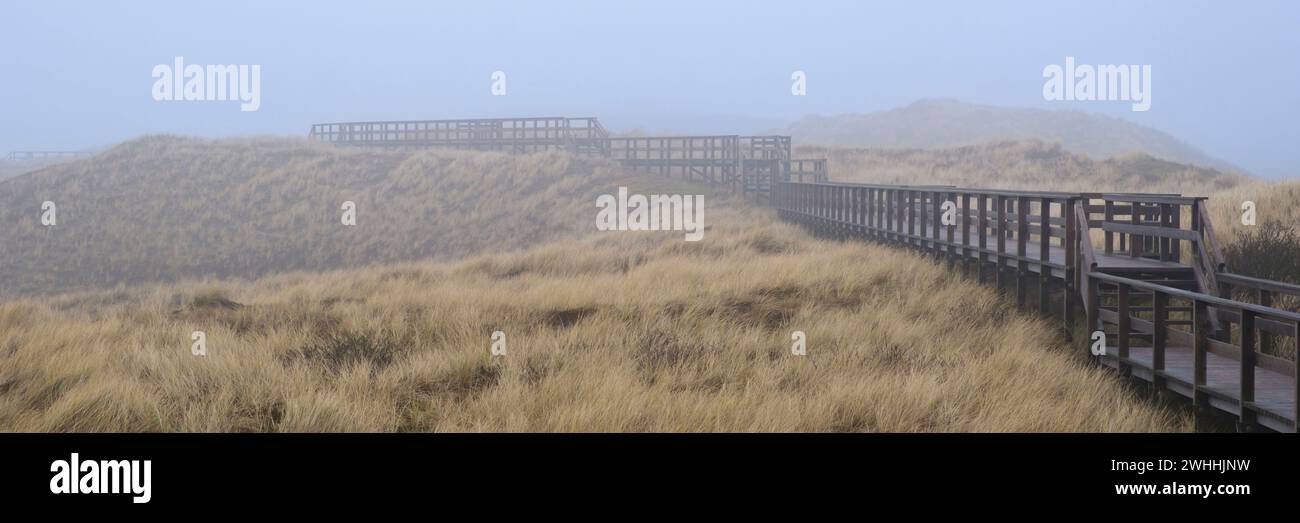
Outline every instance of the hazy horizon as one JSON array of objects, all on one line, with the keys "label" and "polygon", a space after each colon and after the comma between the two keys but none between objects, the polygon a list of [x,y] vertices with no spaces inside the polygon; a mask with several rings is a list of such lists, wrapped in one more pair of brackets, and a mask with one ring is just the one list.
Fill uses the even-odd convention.
[{"label": "hazy horizon", "polygon": [[[304,7],[237,2],[201,6],[148,1],[121,6],[87,2],[52,2],[12,6],[0,25],[3,70],[0,151],[96,148],[151,133],[217,136],[266,134],[304,136],[310,124],[325,121],[550,115],[596,116],[613,129],[692,132],[750,132],[780,126],[809,114],[871,113],[933,98],[1001,106],[1076,110],[1107,115],[1164,131],[1208,153],[1263,176],[1300,176],[1300,134],[1291,123],[1300,118],[1300,74],[1295,69],[1300,7],[1287,2],[1247,2],[1230,6],[1201,2],[1099,3],[1066,16],[1031,2],[962,3],[728,2],[547,3],[543,4],[371,2],[361,14],[348,9],[351,3],[329,1]],[[243,113],[236,104],[159,102],[151,98],[152,68],[180,56],[189,64],[256,64],[261,70],[260,108]],[[1068,57],[1082,64],[1140,64],[1152,67],[1152,107],[1142,113],[1119,101],[1057,102],[1043,99],[1043,69]],[[793,71],[807,73],[807,96],[790,95]],[[492,72],[507,73],[508,95],[492,96]]]}]

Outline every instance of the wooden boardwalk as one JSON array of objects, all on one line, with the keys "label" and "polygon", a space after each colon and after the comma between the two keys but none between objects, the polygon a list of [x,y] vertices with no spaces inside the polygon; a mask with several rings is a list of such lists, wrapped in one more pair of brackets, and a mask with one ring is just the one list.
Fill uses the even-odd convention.
[{"label": "wooden boardwalk", "polygon": [[[1300,314],[1270,306],[1282,297],[1300,298],[1300,286],[1244,277],[1227,272],[1202,199],[1163,194],[1108,194],[1002,191],[951,187],[782,182],[775,185],[770,200],[783,219],[798,223],[823,236],[883,241],[927,252],[982,281],[994,279],[999,289],[1013,285],[1017,306],[1027,306],[1032,291],[1042,313],[1059,313],[1067,336],[1077,323],[1076,308],[1087,311],[1082,320],[1091,335],[1084,345],[1096,361],[1162,389],[1190,398],[1197,412],[1218,411],[1237,417],[1240,429],[1297,432],[1296,354],[1300,351]],[[1094,349],[1093,337],[1105,340]]]},{"label": "wooden boardwalk", "polygon": [[609,158],[635,170],[730,186],[774,206],[783,219],[804,225],[818,235],[889,242],[929,253],[981,281],[994,280],[999,290],[1012,286],[1017,306],[1027,307],[1033,291],[1041,313],[1059,315],[1067,337],[1081,321],[1090,336],[1083,344],[1096,361],[1162,389],[1190,398],[1197,414],[1215,410],[1237,417],[1240,430],[1268,429],[1297,433],[1297,355],[1300,351],[1300,313],[1273,307],[1280,303],[1300,303],[1300,286],[1234,275],[1225,263],[1202,199],[1166,194],[1036,192],[932,186],[890,186],[830,182],[826,159],[793,159],[789,136],[611,136],[595,118],[544,117],[333,123],[312,125],[310,139],[339,145],[395,148],[444,147],[523,153],[555,150]]},{"label": "wooden boardwalk", "polygon": [[827,181],[827,160],[818,158],[801,160],[792,156],[790,135],[613,136],[593,117],[530,117],[513,118],[345,122],[313,124],[308,135],[311,140],[346,146],[398,148],[450,148],[525,153],[560,150],[576,154],[606,157],[634,170],[735,187],[746,193],[766,197],[777,180]]},{"label": "wooden boardwalk", "polygon": [[[1258,368],[1255,375],[1256,395],[1253,404],[1259,415],[1259,423],[1275,430],[1288,431],[1285,423],[1295,413],[1294,378],[1285,373],[1273,371],[1266,368]],[[1211,406],[1234,415],[1240,416],[1240,377],[1238,360],[1209,352],[1206,356],[1206,379],[1200,389],[1205,395]],[[1164,369],[1158,378],[1163,379],[1165,388],[1191,399],[1194,374],[1194,351],[1189,347],[1166,347]],[[1130,349],[1126,370],[1137,378],[1154,383],[1157,376],[1153,375],[1154,351],[1149,347],[1135,347]],[[1107,356],[1100,361],[1113,368],[1121,368],[1121,359]]]}]

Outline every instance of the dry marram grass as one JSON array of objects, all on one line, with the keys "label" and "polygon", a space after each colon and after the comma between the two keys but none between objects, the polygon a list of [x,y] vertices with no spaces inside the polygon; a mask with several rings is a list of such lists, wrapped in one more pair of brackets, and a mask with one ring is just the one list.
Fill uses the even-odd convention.
[{"label": "dry marram grass", "polygon": [[[286,274],[251,282],[148,287],[67,295],[42,301],[20,300],[0,304],[0,429],[27,431],[1189,431],[1189,420],[1119,391],[1119,379],[1076,358],[1047,322],[1014,312],[988,288],[961,279],[915,254],[872,245],[814,240],[763,210],[713,208],[705,241],[687,244],[677,233],[608,234],[452,264],[416,263],[316,274]],[[488,352],[491,332],[507,332],[507,356],[493,359]],[[789,337],[794,329],[807,332],[808,356],[792,356]],[[190,355],[192,330],[207,332],[209,356]]]}]

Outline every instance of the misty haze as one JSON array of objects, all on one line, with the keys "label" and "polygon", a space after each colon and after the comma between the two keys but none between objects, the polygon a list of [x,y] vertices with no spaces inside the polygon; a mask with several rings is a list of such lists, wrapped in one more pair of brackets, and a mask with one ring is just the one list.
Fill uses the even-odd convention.
[{"label": "misty haze", "polygon": [[1039,2],[559,2],[380,2],[365,3],[30,3],[8,6],[0,27],[0,112],[0,432],[1296,432],[1296,348],[1300,331],[1300,75],[1295,68],[1300,8],[1289,2],[1108,2],[1048,10]]}]

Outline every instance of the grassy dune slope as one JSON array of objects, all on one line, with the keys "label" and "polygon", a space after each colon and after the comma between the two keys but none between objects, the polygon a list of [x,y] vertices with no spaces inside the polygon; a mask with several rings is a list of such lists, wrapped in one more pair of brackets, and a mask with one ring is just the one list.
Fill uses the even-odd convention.
[{"label": "grassy dune slope", "polygon": [[1131,154],[1103,160],[1095,160],[1068,152],[1059,145],[1033,141],[1011,141],[942,149],[858,149],[805,146],[798,148],[801,156],[826,157],[830,159],[831,177],[838,181],[889,184],[947,184],[967,187],[1030,190],[1141,192],[1172,192],[1190,195],[1205,196],[1241,185],[1253,179],[1242,175],[1165,161],[1143,154]]},{"label": "grassy dune slope", "polygon": [[1256,203],[1256,220],[1257,224],[1273,221],[1292,227],[1300,227],[1300,180],[1287,180],[1289,181],[1251,183],[1213,195],[1210,200],[1211,220],[1221,241],[1231,241],[1244,227],[1241,222],[1242,212],[1241,206],[1243,202],[1250,201]]},{"label": "grassy dune slope", "polygon": [[1060,144],[1071,153],[1096,159],[1103,159],[1141,151],[1154,157],[1184,164],[1239,171],[1223,160],[1209,156],[1191,145],[1163,132],[1118,118],[1080,111],[1006,107],[966,103],[953,100],[922,100],[903,107],[869,114],[844,114],[836,116],[810,116],[792,124],[787,130],[798,142],[834,146],[922,149],[960,147],[1000,141],[1035,140]]},{"label": "grassy dune slope", "polygon": [[[49,431],[1188,431],[1188,421],[1125,393],[1112,374],[1087,366],[1055,334],[1055,325],[1014,312],[988,288],[964,281],[917,255],[880,246],[813,240],[765,211],[712,206],[705,241],[685,243],[679,233],[610,233],[451,264],[423,262],[313,275],[289,274],[246,283],[145,287],[0,303],[0,430]],[[792,330],[806,331],[808,356],[798,358],[788,351]],[[490,334],[497,329],[507,333],[507,356],[489,356]],[[209,356],[190,356],[190,332],[207,332]]]},{"label": "grassy dune slope", "polygon": [[12,162],[0,160],[0,181],[26,173],[39,168],[40,167],[34,167],[16,162]]},{"label": "grassy dune slope", "polygon": [[[595,194],[611,190],[622,171],[606,161],[555,154],[519,156],[448,151],[386,151],[333,148],[290,139],[203,140],[160,136],[133,140],[91,158],[59,164],[0,183],[0,296],[207,277],[253,277],[291,270],[320,270],[426,258],[452,259],[483,252],[508,251],[589,232]],[[340,221],[344,200],[357,203],[358,227],[343,227]],[[42,201],[57,204],[57,226],[41,226]]]}]

